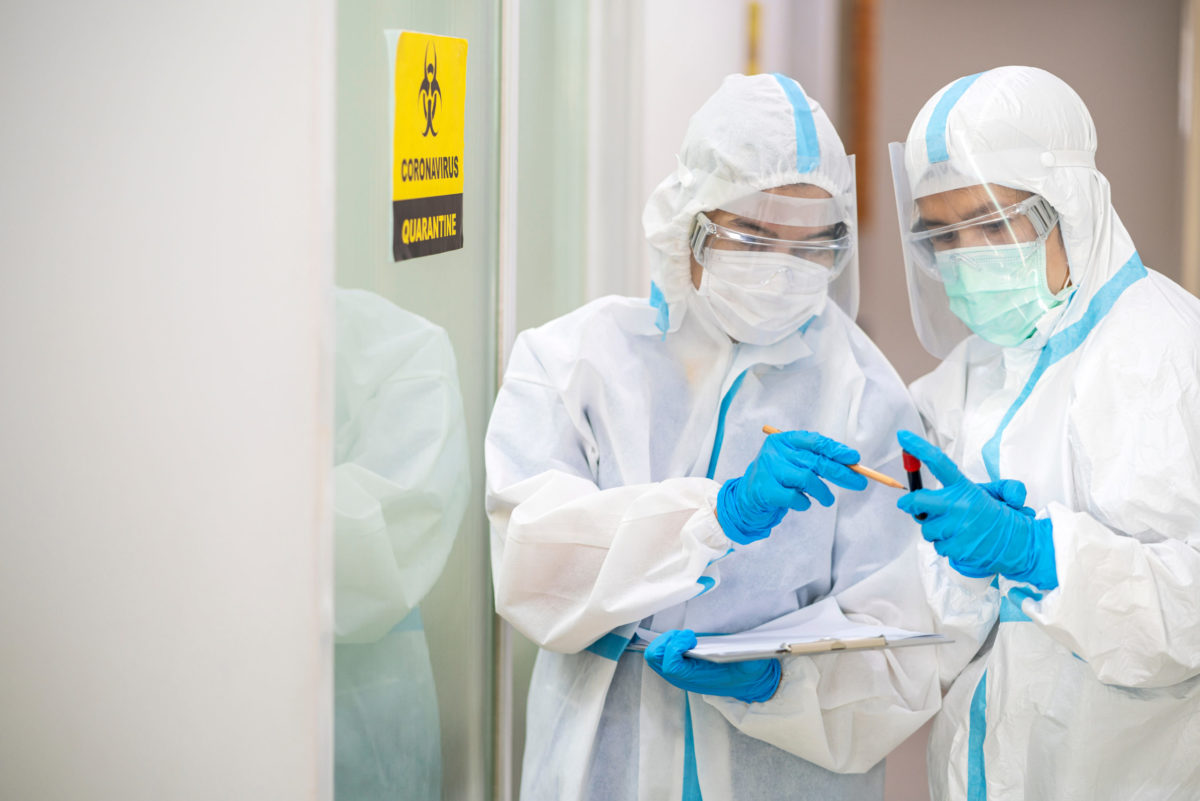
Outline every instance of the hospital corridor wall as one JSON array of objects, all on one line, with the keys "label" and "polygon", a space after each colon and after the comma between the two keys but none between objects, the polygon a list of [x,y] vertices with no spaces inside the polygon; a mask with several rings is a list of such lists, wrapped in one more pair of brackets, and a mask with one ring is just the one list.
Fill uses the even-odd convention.
[{"label": "hospital corridor wall", "polygon": [[0,211],[4,250],[0,312],[0,452],[0,798],[57,801],[323,800],[331,797],[331,694],[329,504],[330,329],[327,305],[332,284],[333,4],[328,0],[181,0],[165,4],[64,2],[7,4],[0,54]]},{"label": "hospital corridor wall", "polygon": [[[337,732],[348,740],[337,753],[336,798],[359,801],[388,798],[402,791],[414,800],[491,798],[493,792],[496,660],[487,523],[483,508],[482,439],[496,386],[496,288],[501,4],[484,0],[341,0],[337,3],[336,122],[336,281],[338,288],[366,291],[442,332],[447,353],[442,368],[456,374],[463,407],[451,424],[465,428],[467,459],[465,468],[466,504],[443,562],[421,554],[422,543],[401,546],[383,559],[415,559],[429,575],[418,577],[430,589],[379,646],[377,656],[355,654],[374,645],[336,638],[335,653]],[[465,97],[452,98],[449,82],[441,90],[443,103],[458,102],[463,109],[461,248],[397,261],[393,253],[393,147],[391,114],[397,104],[416,102],[421,75],[404,85],[398,73],[394,84],[385,31],[407,31],[466,40]],[[419,404],[399,417],[414,429],[413,443],[458,432],[421,428],[442,410]],[[387,685],[396,686],[395,719],[377,722],[355,707],[381,703]],[[448,81],[447,51],[439,48],[436,74]],[[365,774],[391,771],[390,781],[376,783]],[[441,487],[412,487],[433,495]],[[446,124],[434,112],[433,128]],[[347,543],[335,526],[335,543]],[[370,353],[362,354],[361,363],[371,364]],[[399,735],[382,729],[399,726]],[[359,687],[346,690],[349,678]],[[432,513],[424,508],[414,518]]]}]

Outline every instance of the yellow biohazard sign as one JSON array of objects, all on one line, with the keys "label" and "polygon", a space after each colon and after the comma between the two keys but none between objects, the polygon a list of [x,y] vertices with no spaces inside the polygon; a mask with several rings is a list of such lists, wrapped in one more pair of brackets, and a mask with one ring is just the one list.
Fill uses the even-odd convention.
[{"label": "yellow biohazard sign", "polygon": [[396,261],[462,248],[463,173],[466,73],[468,42],[464,39],[405,31],[398,32],[393,61],[392,99],[394,104],[392,147],[393,257]]}]

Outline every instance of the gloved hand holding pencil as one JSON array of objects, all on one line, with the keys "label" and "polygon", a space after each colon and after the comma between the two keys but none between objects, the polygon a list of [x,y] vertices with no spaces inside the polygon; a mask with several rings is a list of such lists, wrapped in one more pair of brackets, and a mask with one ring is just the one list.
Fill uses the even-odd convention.
[{"label": "gloved hand holding pencil", "polygon": [[737,543],[745,544],[765,538],[790,510],[807,510],[814,499],[823,506],[832,506],[834,495],[825,482],[829,481],[846,489],[861,490],[867,487],[867,479],[848,468],[859,461],[859,453],[854,449],[816,433],[798,430],[770,434],[743,476],[728,480],[722,485],[717,502],[717,517],[726,535]]}]

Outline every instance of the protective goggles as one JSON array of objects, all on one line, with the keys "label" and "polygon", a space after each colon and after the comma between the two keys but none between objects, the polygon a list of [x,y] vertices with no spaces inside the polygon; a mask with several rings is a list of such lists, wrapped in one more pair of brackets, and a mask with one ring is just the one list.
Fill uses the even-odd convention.
[{"label": "protective goggles", "polygon": [[[689,243],[692,254],[702,266],[708,266],[712,250],[787,254],[827,269],[831,281],[842,271],[853,254],[855,240],[854,233],[843,217],[828,214],[828,199],[820,199],[825,205],[821,213],[790,217],[788,223],[774,221],[768,218],[743,215],[727,207],[721,208],[731,216],[722,215],[724,224],[715,223],[706,213],[696,214]],[[797,225],[801,218],[807,224]],[[788,200],[808,200],[798,198]]]},{"label": "protective goggles", "polygon": [[943,277],[937,265],[937,254],[944,251],[968,249],[1004,248],[1044,240],[1058,221],[1058,213],[1042,196],[1033,195],[1016,204],[988,213],[950,224],[933,225],[919,216],[919,209],[915,209],[911,229],[906,236],[907,249],[918,267],[930,277],[940,281]]}]

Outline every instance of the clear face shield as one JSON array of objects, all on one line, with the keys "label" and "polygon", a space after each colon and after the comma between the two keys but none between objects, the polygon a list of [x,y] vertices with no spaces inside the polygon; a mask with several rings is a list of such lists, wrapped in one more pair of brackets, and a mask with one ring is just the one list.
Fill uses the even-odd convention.
[{"label": "clear face shield", "polygon": [[[704,270],[700,292],[705,295],[708,285],[725,284],[738,286],[752,297],[761,298],[763,305],[785,306],[793,298],[798,313],[806,301],[823,307],[825,298],[832,297],[852,318],[857,310],[857,261],[856,212],[853,194],[831,197],[807,197],[764,190],[723,204],[721,208],[696,215],[689,243],[692,255]],[[804,185],[800,192],[828,195],[815,187]]]},{"label": "clear face shield", "polygon": [[983,177],[956,175],[940,164],[915,198],[905,166],[904,144],[893,143],[890,148],[912,317],[921,343],[935,357],[944,358],[972,332],[1000,346],[1014,346],[1030,337],[1044,312],[1062,303],[1069,291],[1052,294],[1046,283],[1047,240],[1058,221],[1058,214],[1042,196],[983,181]]}]

